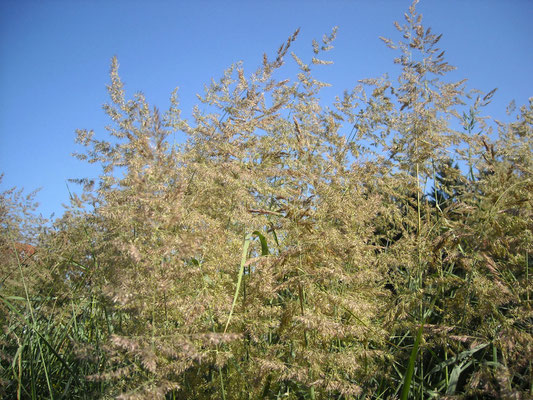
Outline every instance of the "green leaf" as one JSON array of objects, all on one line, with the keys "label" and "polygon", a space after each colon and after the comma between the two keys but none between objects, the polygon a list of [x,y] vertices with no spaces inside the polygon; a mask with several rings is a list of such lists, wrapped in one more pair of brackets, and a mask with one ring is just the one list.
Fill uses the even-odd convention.
[{"label": "green leaf", "polygon": [[466,369],[472,364],[472,360],[467,362],[463,362],[455,366],[451,372],[448,387],[446,393],[448,395],[454,395],[456,390],[461,373]]},{"label": "green leaf", "polygon": [[417,357],[418,349],[421,341],[423,330],[424,323],[422,323],[419,328],[417,334],[413,348],[411,352],[410,358],[408,364],[408,366],[404,378],[404,383],[401,395],[401,400],[407,400],[408,398],[410,388],[414,369],[415,362]]},{"label": "green leaf", "polygon": [[264,235],[258,231],[255,231],[251,234],[258,237],[260,241],[262,250],[262,255],[265,256],[270,255],[268,245],[266,239]]},{"label": "green leaf", "polygon": [[240,267],[238,275],[237,283],[233,300],[229,316],[224,329],[225,334],[231,320],[238,297],[239,292],[242,281],[246,260],[248,253],[249,246],[254,236],[258,237],[260,241],[262,249],[262,255],[265,256],[269,254],[269,251],[266,239],[259,231],[255,231],[251,234],[246,236],[244,243]]},{"label": "green leaf", "polygon": [[243,249],[238,277],[237,283],[235,291],[234,297],[229,316],[224,329],[224,333],[226,333],[228,327],[232,317],[237,300],[244,272],[245,264],[247,256],[249,246],[252,239],[252,235],[247,235],[245,239]]},{"label": "green leaf", "polygon": [[460,362],[467,358],[471,356],[478,351],[488,346],[488,342],[477,346],[473,348],[462,352],[451,358],[440,363],[433,368],[429,373],[429,375],[436,373],[440,371],[444,368],[453,364],[457,362]]}]

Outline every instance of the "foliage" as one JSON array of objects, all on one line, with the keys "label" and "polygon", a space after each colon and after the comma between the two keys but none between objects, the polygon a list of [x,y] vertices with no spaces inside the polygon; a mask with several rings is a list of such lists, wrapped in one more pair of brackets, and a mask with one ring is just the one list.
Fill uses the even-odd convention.
[{"label": "foliage", "polygon": [[[102,175],[95,181],[80,179],[86,189],[82,197],[72,195],[71,208],[38,238],[38,248],[30,264],[13,257],[2,265],[2,275],[15,270],[23,285],[10,281],[2,287],[2,316],[5,326],[1,360],[4,396],[15,398],[93,398],[97,397],[230,399],[263,398],[407,398],[450,397],[525,398],[531,395],[532,324],[529,275],[532,235],[532,135],[533,101],[521,108],[514,123],[498,123],[494,134],[480,114],[495,92],[482,96],[466,92],[465,81],[447,82],[444,75],[453,69],[436,46],[440,38],[424,27],[413,2],[404,25],[396,24],[402,40],[382,39],[401,54],[394,60],[401,70],[396,81],[387,77],[366,80],[326,108],[320,101],[321,89],[328,85],[313,78],[316,70],[326,64],[337,30],[314,44],[310,62],[290,53],[299,70],[295,80],[279,79],[298,30],[281,46],[272,61],[265,55],[261,66],[248,77],[241,63],[233,65],[207,87],[189,122],[181,117],[176,90],[166,113],[150,107],[142,92],[128,100],[118,73],[118,60],[111,61],[110,103],[103,107],[112,121],[106,137],[98,138],[93,131],[78,130],[77,141],[86,148],[77,157],[102,166]],[[24,221],[2,211],[3,224],[21,232]],[[188,135],[184,145],[170,145],[176,131]],[[18,243],[25,240],[2,231],[2,243]],[[428,181],[434,188],[424,193]]]}]

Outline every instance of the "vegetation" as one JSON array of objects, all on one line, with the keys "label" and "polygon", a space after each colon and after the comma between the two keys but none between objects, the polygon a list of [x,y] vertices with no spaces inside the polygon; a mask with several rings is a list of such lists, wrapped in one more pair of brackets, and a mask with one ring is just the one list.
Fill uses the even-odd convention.
[{"label": "vegetation", "polygon": [[[206,89],[190,122],[181,118],[176,91],[172,96],[170,109],[163,114],[149,105],[141,92],[126,100],[116,58],[111,64],[110,103],[103,107],[113,122],[102,139],[86,129],[77,132],[77,140],[86,149],[76,157],[101,165],[103,174],[95,181],[83,178],[84,195],[72,195],[70,208],[46,230],[31,212],[31,199],[23,200],[15,190],[2,193],[0,213],[1,288],[0,316],[4,333],[0,340],[1,394],[6,398],[237,399],[532,398],[533,322],[530,279],[533,193],[532,168],[533,98],[517,112],[514,122],[491,124],[480,114],[494,93],[466,92],[466,81],[448,82],[445,74],[451,70],[437,44],[441,37],[424,28],[414,2],[399,29],[400,41],[382,40],[399,55],[393,60],[401,69],[397,78],[367,79],[326,108],[318,99],[325,84],[314,79],[315,68],[323,68],[337,30],[314,44],[310,62],[291,54],[299,70],[295,80],[285,79],[283,67],[298,31],[250,76],[236,63]],[[175,132],[184,132],[189,139],[178,147],[169,140]],[[28,258],[18,243],[35,245]]]}]

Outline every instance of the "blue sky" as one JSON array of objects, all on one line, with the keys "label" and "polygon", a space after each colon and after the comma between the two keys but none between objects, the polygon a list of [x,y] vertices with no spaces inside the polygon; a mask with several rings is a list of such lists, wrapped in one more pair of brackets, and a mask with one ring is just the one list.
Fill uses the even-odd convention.
[{"label": "blue sky", "polygon": [[[74,143],[74,131],[79,128],[94,129],[97,136],[108,122],[100,106],[108,100],[106,88],[111,57],[117,55],[120,65],[120,74],[129,96],[138,91],[144,92],[149,102],[163,110],[168,106],[171,91],[178,86],[184,116],[188,115],[204,85],[221,74],[231,63],[242,60],[247,71],[253,71],[261,61],[263,52],[272,55],[296,28],[301,27],[301,33],[293,51],[305,58],[311,56],[311,40],[331,31],[333,25],[340,28],[331,58],[335,63],[319,77],[334,84],[328,93],[339,94],[356,85],[358,80],[396,71],[392,61],[395,54],[379,40],[379,36],[398,38],[392,22],[402,20],[411,0],[303,0],[149,1],[127,0],[59,1],[1,0],[0,5],[0,172],[5,174],[0,190],[14,186],[23,187],[28,191],[41,187],[38,199],[43,217],[62,214],[62,203],[68,202],[67,179],[96,175],[94,170],[72,157],[70,153],[81,150]],[[513,98],[519,106],[533,95],[533,0],[422,0],[417,9],[424,15],[424,24],[443,36],[439,47],[445,50],[448,62],[459,69],[452,74],[453,79],[469,78],[469,87],[488,92],[496,86],[499,90],[487,113],[505,121],[505,108]]]}]

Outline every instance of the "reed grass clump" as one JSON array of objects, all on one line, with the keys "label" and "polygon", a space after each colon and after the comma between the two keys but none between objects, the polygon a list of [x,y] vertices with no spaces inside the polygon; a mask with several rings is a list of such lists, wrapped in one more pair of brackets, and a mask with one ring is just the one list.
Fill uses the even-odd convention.
[{"label": "reed grass clump", "polygon": [[[326,108],[319,99],[326,84],[315,79],[315,70],[326,67],[337,29],[314,44],[309,60],[289,52],[298,30],[250,75],[237,63],[205,89],[191,120],[182,119],[176,90],[165,114],[150,106],[142,92],[127,100],[115,57],[111,64],[110,103],[103,106],[112,122],[105,135],[79,129],[76,140],[85,148],[76,157],[102,166],[98,180],[78,179],[84,188],[83,196],[72,195],[70,209],[47,230],[32,236],[13,192],[3,194],[1,214],[2,287],[0,311],[4,329],[0,344],[2,393],[7,398],[140,398],[198,399],[529,398],[532,394],[531,280],[532,140],[533,101],[519,109],[514,122],[491,125],[480,115],[494,93],[467,92],[466,81],[450,82],[445,74],[453,69],[437,47],[440,37],[424,27],[414,1],[398,30],[401,40],[382,39],[398,53],[396,78],[367,79]],[[30,263],[8,247],[23,241],[36,245]],[[291,56],[299,70],[295,79],[278,79]],[[187,135],[184,145],[172,145],[168,138],[178,132]]]}]

